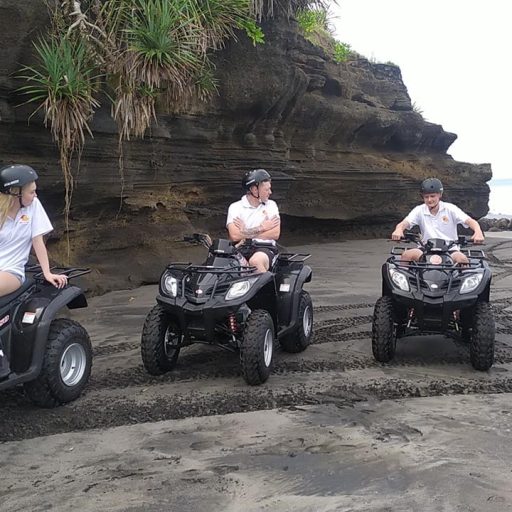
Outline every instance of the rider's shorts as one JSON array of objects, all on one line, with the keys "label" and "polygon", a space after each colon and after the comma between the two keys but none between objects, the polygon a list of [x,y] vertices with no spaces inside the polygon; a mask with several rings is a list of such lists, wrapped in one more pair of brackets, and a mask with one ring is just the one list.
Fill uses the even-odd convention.
[{"label": "rider's shorts", "polygon": [[25,276],[21,274],[15,270],[8,269],[4,269],[3,271],[12,275],[16,277],[20,282],[22,285],[25,281]]},{"label": "rider's shorts", "polygon": [[269,268],[271,268],[274,261],[278,254],[277,247],[272,247],[267,245],[263,246],[258,246],[257,244],[244,248],[240,249],[242,254],[248,261],[256,252],[263,252],[268,257],[269,263]]}]

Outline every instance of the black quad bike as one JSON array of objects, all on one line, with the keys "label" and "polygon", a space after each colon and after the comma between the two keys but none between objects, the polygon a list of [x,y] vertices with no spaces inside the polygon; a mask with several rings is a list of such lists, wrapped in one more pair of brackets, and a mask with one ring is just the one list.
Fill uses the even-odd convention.
[{"label": "black quad bike", "polygon": [[[382,296],[375,304],[372,329],[372,348],[375,359],[380,362],[389,362],[394,358],[397,339],[420,334],[443,334],[469,343],[471,365],[477,370],[487,371],[494,363],[495,324],[492,307],[489,301],[492,274],[482,249],[468,249],[473,243],[461,236],[458,241],[448,242],[442,239],[431,239],[422,244],[415,233],[406,233],[403,242],[417,244],[424,252],[419,262],[400,262],[400,256],[406,247],[394,246],[389,257],[382,267]],[[467,266],[455,265],[449,253],[459,245],[470,261]]]},{"label": "black quad bike", "polygon": [[[23,383],[27,396],[40,407],[53,407],[76,399],[81,393],[89,379],[92,363],[92,352],[91,343],[87,331],[76,321],[66,318],[56,318],[59,311],[66,306],[70,309],[87,307],[87,301],[82,290],[77,286],[71,285],[58,289],[45,280],[39,266],[27,267],[27,278],[24,284],[15,292],[0,298],[0,391]],[[69,280],[88,273],[90,269],[66,268],[53,268],[52,272],[67,275]]]},{"label": "black quad bike", "polygon": [[239,351],[242,373],[248,385],[257,385],[266,381],[272,371],[274,351],[278,345],[287,352],[302,352],[311,343],[313,331],[313,309],[310,295],[302,289],[304,284],[312,279],[312,269],[304,263],[311,255],[286,253],[279,254],[269,272],[257,273],[255,268],[248,265],[238,249],[229,240],[219,239],[212,242],[208,235],[196,234],[184,240],[208,247],[208,255],[203,265],[180,263],[170,264],[161,275],[157,303],[147,315],[143,328],[141,340],[142,363],[151,375],[163,374],[175,367],[180,349],[195,343],[213,344],[230,351]]}]

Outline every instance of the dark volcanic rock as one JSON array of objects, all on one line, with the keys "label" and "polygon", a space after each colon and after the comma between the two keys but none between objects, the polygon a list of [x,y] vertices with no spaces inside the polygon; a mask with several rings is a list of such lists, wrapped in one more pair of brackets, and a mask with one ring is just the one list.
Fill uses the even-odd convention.
[{"label": "dark volcanic rock", "polygon": [[512,219],[508,218],[488,218],[486,217],[479,220],[479,223],[483,231],[503,231],[512,229]]},{"label": "dark volcanic rock", "polygon": [[[164,263],[174,258],[184,260],[182,245],[176,242],[185,232],[208,230],[214,234],[222,233],[228,204],[242,195],[239,185],[242,173],[255,166],[267,168],[274,177],[274,195],[283,213],[283,241],[310,236],[373,236],[386,233],[419,200],[418,185],[423,177],[436,175],[445,182],[446,197],[478,219],[487,213],[491,166],[455,162],[446,152],[457,136],[427,122],[414,111],[398,66],[372,63],[362,58],[340,65],[299,35],[294,21],[278,20],[265,24],[266,43],[255,47],[241,35],[239,43],[230,43],[216,58],[219,94],[208,103],[192,105],[186,114],[176,116],[160,111],[158,121],[143,140],[125,143],[123,205],[119,214],[121,188],[118,171],[117,136],[106,106],[96,114],[93,124],[94,139],[88,140],[82,158],[74,196],[70,228],[71,262],[95,267],[94,282],[101,289],[136,285],[156,279]],[[39,116],[26,123],[31,112],[26,106],[20,108],[12,73],[31,60],[31,42],[46,22],[44,3],[26,0],[0,0],[0,28],[4,37],[0,55],[0,163],[23,162],[33,165],[41,173],[40,195],[59,228],[51,241],[53,258],[65,260],[65,239],[62,228],[63,183],[59,168],[57,151]]]}]

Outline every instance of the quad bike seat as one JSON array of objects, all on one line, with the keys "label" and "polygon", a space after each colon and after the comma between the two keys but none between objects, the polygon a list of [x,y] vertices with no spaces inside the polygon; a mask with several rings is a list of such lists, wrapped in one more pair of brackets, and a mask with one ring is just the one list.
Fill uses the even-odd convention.
[{"label": "quad bike seat", "polygon": [[0,297],[0,308],[7,306],[11,302],[28,289],[34,284],[34,279],[27,278],[23,284],[19,288],[13,292],[7,295]]}]

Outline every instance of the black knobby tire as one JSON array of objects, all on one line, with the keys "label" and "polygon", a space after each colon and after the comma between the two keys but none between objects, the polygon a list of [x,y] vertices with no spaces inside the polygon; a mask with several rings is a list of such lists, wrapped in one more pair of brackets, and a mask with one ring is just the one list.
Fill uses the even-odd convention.
[{"label": "black knobby tire", "polygon": [[175,367],[180,351],[180,347],[175,345],[181,341],[181,332],[172,318],[163,307],[157,304],[151,310],[146,317],[143,327],[141,338],[141,353],[143,364],[147,372],[153,375],[161,375],[171,370]]},{"label": "black knobby tire", "polygon": [[378,299],[375,305],[374,310],[372,328],[372,349],[374,357],[377,361],[385,363],[390,361],[394,358],[396,346],[396,331],[394,323],[393,303],[391,297],[385,296]]},{"label": "black knobby tire", "polygon": [[249,316],[245,324],[243,335],[243,339],[240,348],[240,358],[242,373],[245,380],[249,385],[256,385],[261,384],[267,380],[273,368],[273,358],[275,334],[274,333],[274,323],[269,313],[264,310],[254,310]]},{"label": "black knobby tire", "polygon": [[88,381],[92,366],[92,348],[88,333],[79,323],[73,320],[60,318],[52,321],[49,332],[42,368],[38,378],[23,385],[29,397],[36,405],[49,408],[74,400],[80,396]]},{"label": "black knobby tire", "polygon": [[473,318],[473,326],[470,345],[470,358],[472,366],[477,370],[482,371],[486,371],[493,365],[494,359],[495,331],[495,322],[491,304],[487,302],[479,302],[475,308]]},{"label": "black knobby tire", "polygon": [[312,343],[313,333],[313,305],[309,293],[303,290],[301,293],[299,301],[298,318],[297,317],[298,324],[297,328],[291,333],[280,339],[280,345],[283,350],[290,353],[298,353],[303,351]]}]

